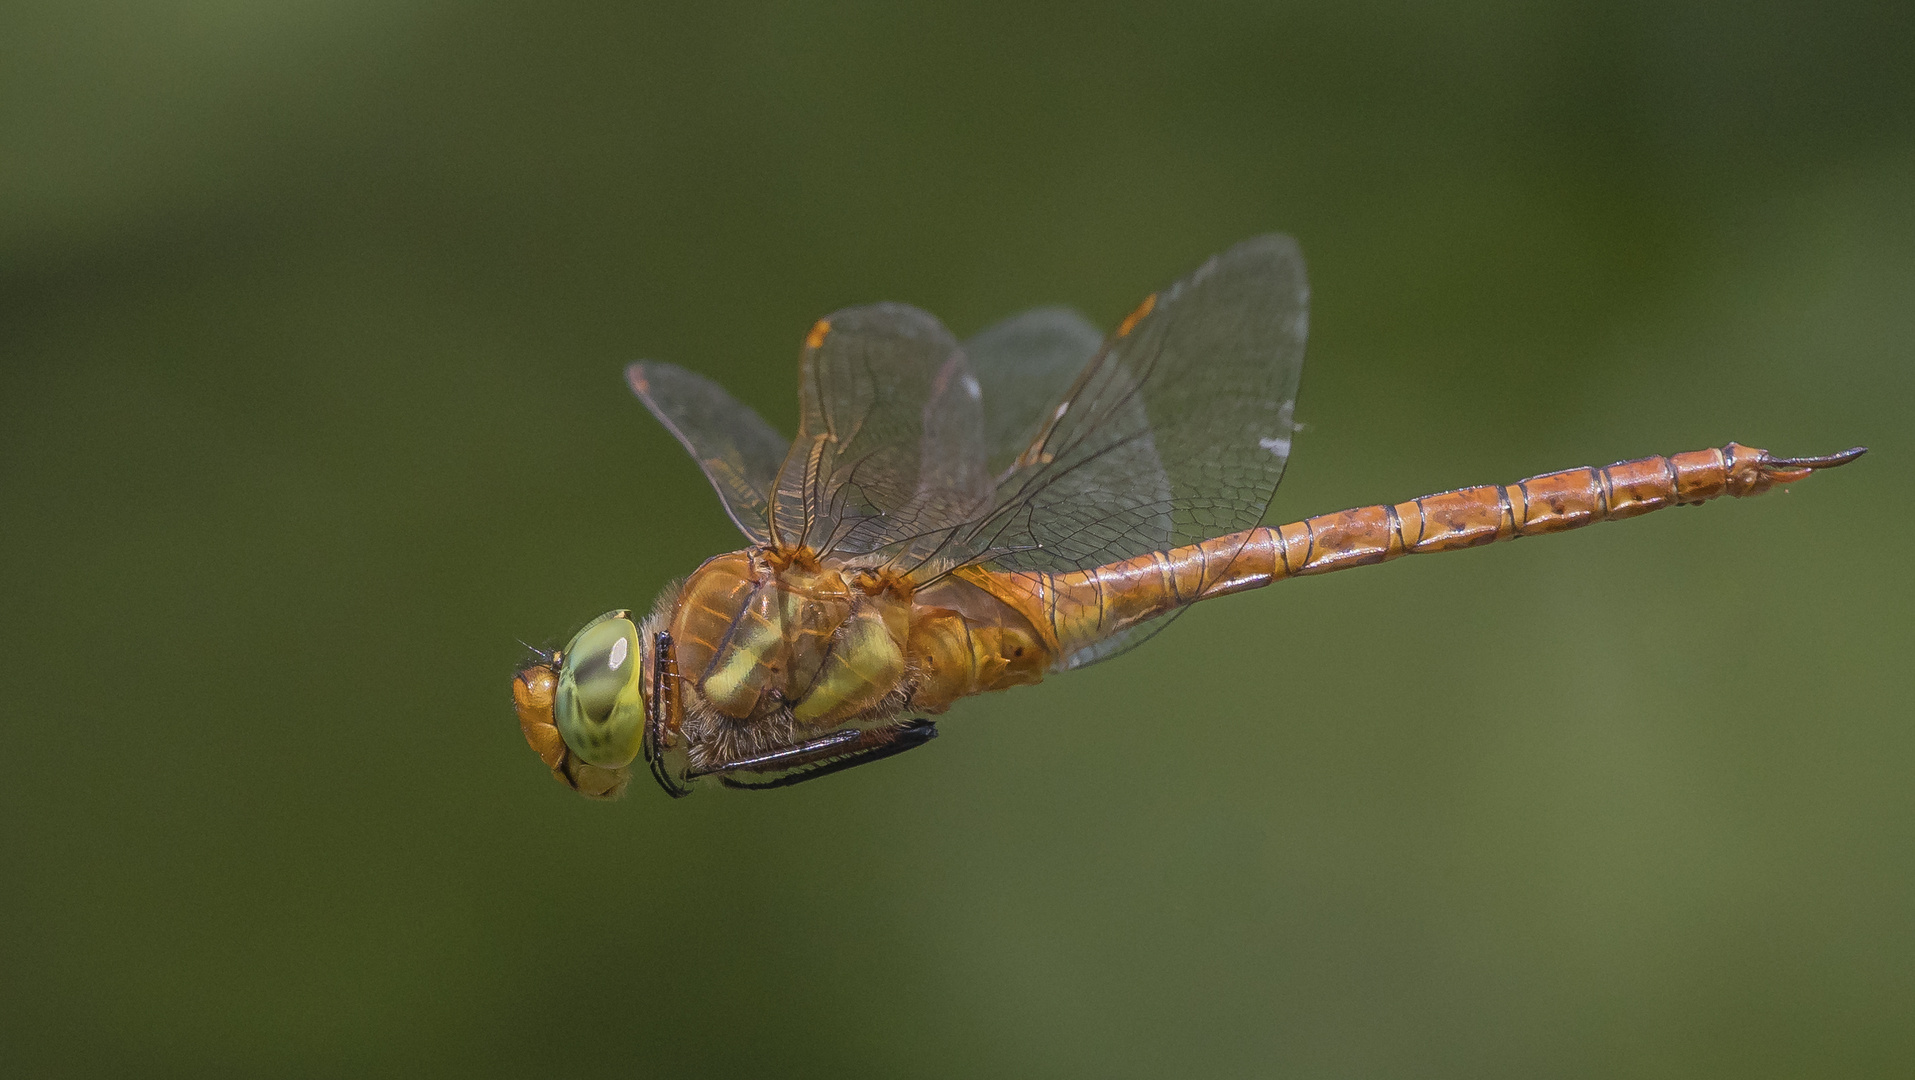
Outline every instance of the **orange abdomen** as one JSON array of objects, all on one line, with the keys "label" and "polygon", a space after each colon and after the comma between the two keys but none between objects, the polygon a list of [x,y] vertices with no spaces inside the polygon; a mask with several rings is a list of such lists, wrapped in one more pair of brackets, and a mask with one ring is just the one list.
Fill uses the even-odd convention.
[{"label": "orange abdomen", "polygon": [[1039,682],[1053,660],[1051,650],[1028,618],[975,582],[974,572],[962,570],[915,594],[907,653],[914,687],[911,708],[934,713],[943,711],[955,700],[969,695]]},{"label": "orange abdomen", "polygon": [[1732,442],[1726,447],[1545,474],[1512,484],[1467,488],[1393,504],[1351,509],[1277,527],[1260,527],[1075,573],[984,573],[977,579],[1047,632],[1047,643],[1063,659],[1140,623],[1198,600],[1264,586],[1283,579],[1378,563],[1409,554],[1447,551],[1633,517],[1672,505],[1701,503],[1721,496],[1747,497],[1857,458],[1863,448],[1818,458],[1784,459]]}]

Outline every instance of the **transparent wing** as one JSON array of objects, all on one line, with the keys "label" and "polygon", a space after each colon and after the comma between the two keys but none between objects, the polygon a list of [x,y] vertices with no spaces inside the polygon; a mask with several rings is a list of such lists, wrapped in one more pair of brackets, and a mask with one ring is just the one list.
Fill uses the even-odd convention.
[{"label": "transparent wing", "polygon": [[650,411],[690,452],[716,490],[733,522],[755,543],[767,542],[771,491],[790,444],[750,408],[737,401],[714,382],[670,364],[643,361],[627,367],[627,382]]},{"label": "transparent wing", "polygon": [[1030,310],[992,325],[963,343],[963,350],[980,385],[988,471],[994,477],[1006,471],[1039,432],[1044,421],[1103,343],[1103,332],[1077,312],[1065,308],[1051,307]]},{"label": "transparent wing", "polygon": [[1012,570],[1068,571],[1082,569],[1249,528],[1262,519],[1290,452],[1294,405],[1307,331],[1307,285],[1302,258],[1291,238],[1272,234],[1240,243],[1133,311],[1047,412],[1035,435],[997,478],[991,508],[954,536],[947,549]]},{"label": "transparent wing", "polygon": [[1153,638],[1187,610],[1186,606],[1145,621],[1116,633],[1080,650],[1060,658],[1053,664],[1051,670],[1060,671],[1080,669],[1128,653]]},{"label": "transparent wing", "polygon": [[[1190,609],[1190,604],[1184,604],[1165,613],[1113,633],[1090,645],[1058,658],[1053,664],[1053,670],[1060,671],[1077,669],[1105,661],[1130,652],[1154,637]],[[1063,628],[1057,625],[1053,613],[1053,628],[1061,633]]]},{"label": "transparent wing", "polygon": [[1065,571],[1086,568],[1247,528],[1260,520],[1288,459],[1295,394],[1307,328],[1307,287],[1301,257],[1288,237],[1267,235],[1238,245],[1139,307],[1102,346],[1087,322],[1062,309],[1037,309],[988,328],[960,349],[936,318],[906,305],[884,304],[841,311],[815,325],[802,355],[800,435],[787,449],[770,426],[708,381],[668,365],[642,364],[630,369],[634,390],[699,460],[741,530],[754,541],[809,546],[823,554],[907,557],[924,566],[982,559],[1009,570]]},{"label": "transparent wing", "polygon": [[882,304],[839,311],[816,324],[807,339],[801,366],[799,432],[779,472],[774,493],[773,540],[788,545],[805,544],[822,554],[855,555],[878,551],[919,557],[935,549],[989,505],[993,485],[985,461],[980,385],[953,337],[934,316],[907,305]]}]

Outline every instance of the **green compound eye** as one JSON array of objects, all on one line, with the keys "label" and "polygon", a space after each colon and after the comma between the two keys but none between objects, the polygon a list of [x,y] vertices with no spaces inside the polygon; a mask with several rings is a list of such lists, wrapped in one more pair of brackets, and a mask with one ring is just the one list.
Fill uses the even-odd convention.
[{"label": "green compound eye", "polygon": [[645,717],[641,657],[636,626],[622,610],[599,617],[582,630],[564,650],[554,705],[555,722],[568,748],[583,761],[600,767],[619,768],[631,762],[640,750]]}]

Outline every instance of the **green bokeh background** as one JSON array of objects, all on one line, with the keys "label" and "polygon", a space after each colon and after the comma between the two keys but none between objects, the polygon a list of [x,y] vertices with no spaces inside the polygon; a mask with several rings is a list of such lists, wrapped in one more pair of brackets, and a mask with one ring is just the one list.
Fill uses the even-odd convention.
[{"label": "green bokeh background", "polygon": [[[0,15],[0,637],[9,664],[0,765],[0,1057],[12,1075],[1314,1076],[1906,1076],[1915,1055],[1915,812],[1910,533],[1915,527],[1915,7],[1901,3],[1157,5],[629,4],[17,0]],[[586,803],[554,785],[521,742],[505,692],[524,639],[553,643],[605,608],[635,605],[737,538],[691,463],[623,388],[621,364],[656,357],[708,372],[789,431],[799,338],[827,310],[887,298],[936,310],[960,335],[1039,302],[1072,303],[1103,324],[1231,241],[1274,228],[1300,238],[1315,291],[1298,446],[1273,519],[1734,439],[1794,454],[1871,444],[1862,464],[1763,499],[1297,583],[1208,605],[1125,659],[954,709],[927,750],[785,793]]]}]

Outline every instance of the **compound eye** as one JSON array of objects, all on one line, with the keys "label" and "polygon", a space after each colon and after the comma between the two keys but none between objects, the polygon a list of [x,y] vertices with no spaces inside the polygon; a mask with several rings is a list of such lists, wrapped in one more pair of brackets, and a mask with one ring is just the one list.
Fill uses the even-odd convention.
[{"label": "compound eye", "polygon": [[565,651],[554,708],[556,722],[567,745],[582,759],[594,765],[616,768],[630,762],[636,755],[642,733],[644,706],[641,690],[640,655],[636,626],[621,611],[602,616],[579,633]]},{"label": "compound eye", "polygon": [[610,716],[620,694],[630,682],[634,670],[636,629],[625,619],[613,619],[597,625],[581,637],[576,650],[566,653],[573,671],[577,700],[587,719],[603,724]]}]

